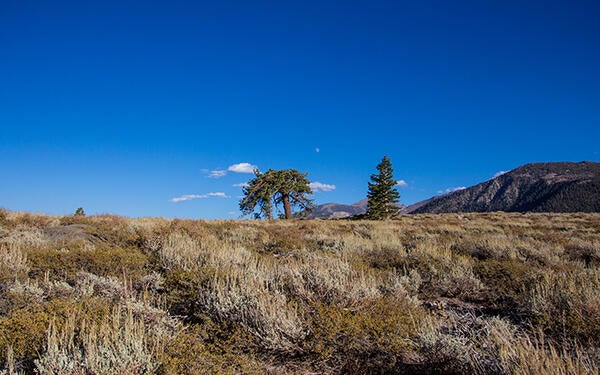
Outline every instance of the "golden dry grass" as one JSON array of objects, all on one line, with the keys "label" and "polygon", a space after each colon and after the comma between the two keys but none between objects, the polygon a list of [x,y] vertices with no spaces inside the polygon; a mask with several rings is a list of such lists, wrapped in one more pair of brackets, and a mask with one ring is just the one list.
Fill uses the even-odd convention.
[{"label": "golden dry grass", "polygon": [[130,219],[111,215],[87,217],[55,217],[3,211],[0,225],[0,363],[4,373],[161,373],[471,373],[524,374],[551,373],[572,374],[597,373],[600,360],[600,214],[481,214],[413,215],[386,222],[309,220],[303,221],[202,221],[155,218]]}]

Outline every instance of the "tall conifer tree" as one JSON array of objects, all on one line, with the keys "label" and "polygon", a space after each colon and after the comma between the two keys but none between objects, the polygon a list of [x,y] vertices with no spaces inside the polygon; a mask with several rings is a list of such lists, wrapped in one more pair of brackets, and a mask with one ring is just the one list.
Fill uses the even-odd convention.
[{"label": "tall conifer tree", "polygon": [[396,189],[397,182],[393,177],[393,169],[390,159],[385,155],[382,160],[377,166],[378,173],[371,175],[371,182],[368,183],[368,201],[366,217],[370,219],[381,220],[390,218],[397,215],[399,209],[398,204],[400,195]]}]

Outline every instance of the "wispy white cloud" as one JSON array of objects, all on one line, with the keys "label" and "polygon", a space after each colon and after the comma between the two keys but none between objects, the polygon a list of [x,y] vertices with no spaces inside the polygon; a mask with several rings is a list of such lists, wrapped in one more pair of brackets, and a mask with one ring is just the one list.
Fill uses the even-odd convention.
[{"label": "wispy white cloud", "polygon": [[175,203],[184,201],[202,198],[206,198],[206,196],[198,195],[182,195],[182,196],[170,199],[170,201]]},{"label": "wispy white cloud", "polygon": [[257,166],[246,162],[241,162],[243,163],[234,164],[228,167],[228,171],[234,172],[237,173],[254,173],[254,170],[257,169]]},{"label": "wispy white cloud", "polygon": [[311,182],[309,185],[311,189],[315,192],[328,192],[336,189],[335,185],[321,183],[319,182]]},{"label": "wispy white cloud", "polygon": [[170,201],[175,203],[196,199],[204,199],[212,197],[230,198],[224,193],[222,192],[212,192],[207,194],[197,195],[198,194],[182,195],[182,196],[170,199]]},{"label": "wispy white cloud", "polygon": [[407,187],[408,185],[408,183],[404,180],[398,180],[397,183],[398,186],[403,187]]},{"label": "wispy white cloud", "polygon": [[498,177],[508,172],[509,171],[500,171],[496,173],[495,173],[493,177],[494,178]]},{"label": "wispy white cloud", "polygon": [[448,188],[444,190],[438,190],[437,193],[440,194],[446,194],[466,189],[467,188],[463,186],[459,186],[461,187]]},{"label": "wispy white cloud", "polygon": [[214,170],[209,172],[209,178],[219,178],[225,176],[227,173],[227,171],[223,170]]},{"label": "wispy white cloud", "polygon": [[208,198],[209,197],[213,197],[230,198],[225,193],[221,192],[214,192],[206,194]]},{"label": "wispy white cloud", "polygon": [[234,187],[239,187],[243,188],[244,187],[248,187],[249,185],[248,183],[244,182],[242,183],[238,183],[231,185]]}]

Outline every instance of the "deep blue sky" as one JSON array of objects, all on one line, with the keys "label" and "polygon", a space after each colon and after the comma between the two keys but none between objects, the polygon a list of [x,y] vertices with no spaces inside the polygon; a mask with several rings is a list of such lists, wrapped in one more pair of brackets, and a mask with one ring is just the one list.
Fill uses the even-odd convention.
[{"label": "deep blue sky", "polygon": [[[316,202],[352,203],[365,197],[370,174],[385,153],[392,159],[396,178],[408,184],[398,189],[406,205],[460,186],[469,186],[530,161],[600,161],[600,2],[595,1],[294,1],[86,1],[4,0],[0,2],[0,208],[66,215],[82,205],[87,213],[202,218],[237,218],[240,188],[232,186],[246,181],[253,175],[229,171],[219,178],[209,177],[212,171],[225,171],[234,164],[249,163],[263,169],[297,168],[322,184],[335,185],[335,190],[315,193]],[[196,195],[197,199],[171,202],[184,195]]]}]

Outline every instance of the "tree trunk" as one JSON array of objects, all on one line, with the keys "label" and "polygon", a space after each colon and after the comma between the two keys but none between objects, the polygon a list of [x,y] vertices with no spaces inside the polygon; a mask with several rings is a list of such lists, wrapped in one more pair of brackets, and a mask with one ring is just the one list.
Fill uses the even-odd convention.
[{"label": "tree trunk", "polygon": [[289,198],[289,194],[282,194],[282,201],[284,206],[285,216],[286,219],[292,219],[291,205],[290,202]]}]

